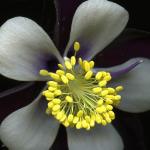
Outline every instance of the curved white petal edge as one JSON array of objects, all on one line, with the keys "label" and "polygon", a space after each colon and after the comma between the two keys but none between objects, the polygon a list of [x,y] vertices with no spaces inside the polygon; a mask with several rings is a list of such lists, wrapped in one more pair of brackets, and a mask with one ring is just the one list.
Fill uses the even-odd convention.
[{"label": "curved white petal edge", "polygon": [[45,80],[45,78],[41,77],[39,74],[39,70],[45,68],[47,64],[46,64],[49,59],[53,56],[54,58],[54,56],[61,61],[62,59],[58,51],[54,45],[52,41],[46,33],[38,24],[31,20],[27,18],[21,17],[17,17],[10,19],[3,24],[0,29],[0,73],[5,76],[12,79],[24,81]]},{"label": "curved white petal edge", "polygon": [[[149,91],[150,83],[150,60],[146,58],[137,58],[143,60],[143,64],[142,62],[129,72],[117,78],[112,81],[111,86],[123,85],[124,89],[120,94],[122,96],[122,100],[118,108],[124,111],[138,113],[138,112],[142,112],[150,110],[150,89]],[[116,71],[122,68],[128,64],[129,62],[133,62],[135,58],[131,60],[130,60],[123,64],[118,66],[114,67],[114,71]],[[113,66],[110,70],[113,71]],[[109,71],[109,67],[108,69]]]},{"label": "curved white petal edge", "polygon": [[122,140],[120,136],[112,125],[108,125],[104,127],[99,125],[98,127],[98,125],[89,131],[87,131],[84,129],[79,130],[71,128],[67,128],[68,142],[69,150],[78,150],[76,149],[83,150],[93,150],[91,149],[98,150],[123,150],[123,144]]},{"label": "curved white petal edge", "polygon": [[16,111],[8,116],[2,123],[0,127],[0,137],[4,144],[11,150],[49,150],[49,149],[52,145],[56,137],[58,131],[59,125],[59,123],[55,120],[53,118],[49,117],[45,114],[45,109],[46,107],[44,103],[44,100],[41,100],[41,96],[29,105],[23,108]]},{"label": "curved white petal edge", "polygon": [[127,11],[122,7],[115,3],[109,1],[103,0],[95,0],[93,3],[93,0],[89,0],[89,1],[84,2],[79,6],[74,15],[71,28],[70,39],[64,54],[64,56],[66,56],[70,47],[71,47],[74,41],[79,41],[81,45],[81,50],[86,52],[82,52],[87,59],[92,59],[95,55],[101,51],[117,37],[122,31],[125,27],[128,21],[129,16]]}]

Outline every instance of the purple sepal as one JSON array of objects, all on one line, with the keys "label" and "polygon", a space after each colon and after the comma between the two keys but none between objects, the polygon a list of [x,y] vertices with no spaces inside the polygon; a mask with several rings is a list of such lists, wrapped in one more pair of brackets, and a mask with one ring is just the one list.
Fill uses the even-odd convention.
[{"label": "purple sepal", "polygon": [[127,66],[125,66],[121,68],[120,68],[116,71],[110,71],[110,73],[112,77],[112,78],[116,78],[122,75],[127,73],[133,69],[138,65],[144,61],[141,59],[137,60],[136,62],[132,63]]},{"label": "purple sepal", "polygon": [[94,73],[97,73],[99,71],[105,71],[110,72],[110,73],[112,77],[112,78],[116,78],[120,77],[120,76],[125,74],[132,70],[133,69],[140,64],[143,63],[143,62],[142,58],[135,58],[133,59],[132,59],[128,61],[124,64],[122,64],[118,66],[114,66],[114,69],[113,67],[107,68],[99,68],[95,67],[93,70]]}]

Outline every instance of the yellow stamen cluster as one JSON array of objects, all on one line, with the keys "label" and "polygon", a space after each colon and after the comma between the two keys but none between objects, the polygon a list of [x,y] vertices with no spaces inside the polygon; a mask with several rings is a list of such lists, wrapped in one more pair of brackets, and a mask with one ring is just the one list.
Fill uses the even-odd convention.
[{"label": "yellow stamen cluster", "polygon": [[71,127],[75,127],[78,129],[84,128],[88,130],[93,127],[94,127],[96,123],[100,124],[104,126],[109,123],[111,123],[114,118],[115,120],[115,114],[113,111],[113,107],[119,104],[121,96],[117,93],[124,89],[121,85],[115,88],[107,87],[107,83],[111,80],[111,76],[109,72],[100,71],[95,74],[93,71],[94,61],[81,60],[83,58],[76,59],[76,53],[80,48],[79,42],[75,42],[74,45],[75,55],[70,58],[65,59],[63,64],[58,64],[59,69],[55,73],[49,72],[46,70],[40,70],[40,74],[44,76],[50,76],[52,80],[47,82],[48,87],[47,90],[43,91],[43,94],[48,102],[46,113],[51,114],[58,120],[66,127],[70,126]]}]

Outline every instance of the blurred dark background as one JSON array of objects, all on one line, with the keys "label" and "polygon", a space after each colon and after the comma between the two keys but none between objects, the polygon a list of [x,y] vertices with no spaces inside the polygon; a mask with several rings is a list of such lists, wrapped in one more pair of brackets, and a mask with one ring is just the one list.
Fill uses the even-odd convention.
[{"label": "blurred dark background", "polygon": [[[17,16],[22,16],[27,17],[35,21],[44,28],[47,33],[53,38],[54,34],[53,32],[56,18],[55,14],[55,10],[53,0],[11,0],[13,1],[7,0],[0,0],[0,26],[8,19]],[[114,125],[121,135],[124,141],[125,145],[125,150],[134,150],[132,149],[141,150],[150,150],[150,124],[149,120],[150,116],[150,111],[145,113],[137,114],[133,114],[127,113],[117,110],[117,115],[118,115],[116,120],[114,121]],[[149,7],[150,7],[148,0],[144,0],[140,1],[134,0],[130,1],[124,0],[113,0],[124,7],[128,10],[130,15],[130,19],[127,27],[145,30],[150,32],[150,23],[149,19],[150,11]],[[35,84],[27,90],[23,90],[20,94],[14,94],[0,99],[0,122],[9,114],[17,109],[26,105],[37,95],[41,87],[41,83],[36,83],[36,87]],[[67,150],[66,141],[66,135],[65,131],[63,127],[61,127],[57,139],[54,144],[52,148],[53,150],[62,149]],[[10,88],[23,84],[23,82],[19,82],[12,80],[6,78],[0,75],[0,93]],[[22,94],[26,95],[26,99],[22,100]],[[1,150],[6,150],[7,148],[1,144],[2,145]],[[73,0],[76,1],[78,0]]]}]

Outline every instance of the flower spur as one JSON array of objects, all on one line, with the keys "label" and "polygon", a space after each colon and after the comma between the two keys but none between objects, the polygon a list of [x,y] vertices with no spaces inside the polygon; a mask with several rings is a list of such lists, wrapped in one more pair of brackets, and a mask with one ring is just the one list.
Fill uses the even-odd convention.
[{"label": "flower spur", "polygon": [[[29,19],[21,17],[17,17],[7,21],[0,29],[0,61],[1,67],[0,71],[3,76],[22,81],[45,81],[49,80],[49,77],[39,75],[39,70],[42,75],[47,75],[55,78],[59,74],[63,72],[62,67],[56,74],[46,71],[51,67],[56,67],[47,64],[48,60],[55,56],[62,65],[67,67],[70,63],[64,63],[64,59],[60,55],[52,41],[44,31],[34,22]],[[67,61],[68,51],[72,50],[72,47],[75,41],[79,42],[78,47],[81,43],[81,48],[77,53],[78,56],[83,58],[83,60],[87,60],[82,69],[86,71],[89,65],[92,58],[103,49],[112,41],[117,37],[124,28],[128,20],[128,14],[126,10],[120,6],[112,2],[105,0],[88,0],[80,5],[76,11],[73,20],[70,35],[70,39],[64,53],[65,61]],[[39,95],[31,104],[11,114],[1,123],[0,134],[2,140],[6,145],[10,149],[18,150],[22,149],[27,150],[48,150],[54,142],[59,126],[59,122],[45,114],[47,103],[43,98],[42,94],[51,101],[50,95],[57,95],[64,91],[62,90],[55,93],[51,92],[46,94],[47,89],[44,89],[44,92]],[[86,81],[86,85],[97,72],[95,71],[99,70],[101,75],[101,70],[104,70],[101,80],[106,75],[110,76],[108,77],[113,79],[109,82],[116,88],[113,96],[116,96],[116,91],[123,89],[117,85],[123,85],[124,89],[121,94],[123,101],[116,107],[124,110],[134,112],[139,112],[148,110],[150,106],[149,96],[149,81],[144,77],[149,75],[149,60],[145,58],[135,58],[137,59],[132,59],[122,65],[110,68],[93,68],[93,76],[89,75],[83,77],[81,82]],[[123,150],[123,144],[119,135],[110,123],[109,125],[104,127],[95,125],[90,131],[82,130],[77,130],[74,128],[66,128],[68,137],[68,145],[70,150],[83,149],[90,150],[94,147],[96,150],[100,149]],[[93,120],[92,116],[84,118],[83,122],[78,125],[78,119],[74,119],[77,116],[73,116],[73,120],[76,124],[76,128],[84,127],[89,130],[89,121]],[[66,88],[74,77],[66,74],[65,76],[61,75],[61,80]],[[87,92],[97,95],[97,90],[104,90],[105,87],[98,87],[95,91],[94,88]],[[63,100],[69,102],[69,104],[75,100],[69,94],[67,98],[63,96]],[[106,117],[102,115],[103,118],[96,120],[100,122],[111,122],[106,114]],[[54,82],[48,82],[48,91],[52,90],[56,91],[50,84],[58,84],[58,80]],[[67,126],[72,125],[72,116],[66,122],[62,122]],[[59,97],[56,98],[50,105],[60,102]],[[56,115],[51,109],[47,108],[47,114],[52,113]],[[103,106],[103,109],[98,109],[98,112],[100,112],[107,108]],[[84,102],[89,103],[89,95]],[[109,93],[108,88],[104,94],[104,95]],[[56,111],[58,107],[51,107]],[[104,99],[101,103],[107,103]],[[57,119],[62,118],[58,114]],[[140,60],[144,60],[143,64]],[[82,65],[78,64],[77,67]],[[88,81],[89,76],[91,77]]]}]

